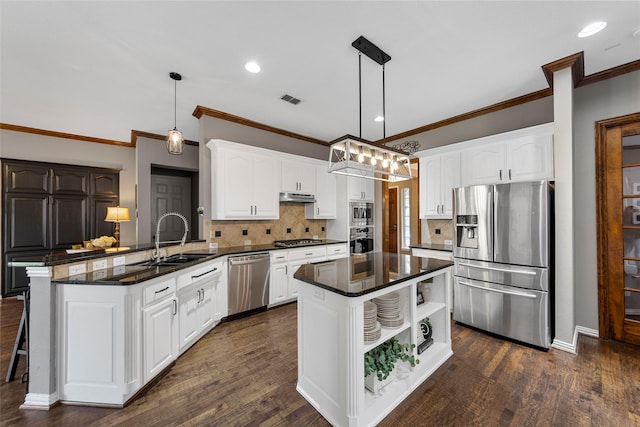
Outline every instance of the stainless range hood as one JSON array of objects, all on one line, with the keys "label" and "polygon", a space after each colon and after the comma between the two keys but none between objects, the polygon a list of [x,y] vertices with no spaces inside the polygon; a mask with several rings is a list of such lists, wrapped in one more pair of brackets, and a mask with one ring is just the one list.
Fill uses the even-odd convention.
[{"label": "stainless range hood", "polygon": [[280,192],[280,202],[303,203],[316,203],[315,196],[311,194],[296,193],[290,192]]}]

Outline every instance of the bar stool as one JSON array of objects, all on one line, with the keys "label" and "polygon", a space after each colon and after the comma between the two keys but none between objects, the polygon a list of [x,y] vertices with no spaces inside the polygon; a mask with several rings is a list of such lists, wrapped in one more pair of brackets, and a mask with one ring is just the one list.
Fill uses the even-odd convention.
[{"label": "bar stool", "polygon": [[17,299],[23,301],[23,309],[21,319],[14,346],[8,371],[6,377],[6,382],[11,382],[15,377],[19,360],[19,356],[23,355],[27,356],[27,370],[21,377],[21,381],[24,383],[28,378],[28,337],[29,295],[29,291],[27,290],[21,295],[17,296]]}]

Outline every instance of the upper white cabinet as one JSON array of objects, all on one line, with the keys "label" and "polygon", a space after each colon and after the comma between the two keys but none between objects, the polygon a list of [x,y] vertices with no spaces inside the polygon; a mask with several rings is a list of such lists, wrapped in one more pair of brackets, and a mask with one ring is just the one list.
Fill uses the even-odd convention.
[{"label": "upper white cabinet", "polygon": [[362,178],[353,176],[348,176],[348,196],[349,200],[359,200],[373,202],[374,200],[374,180],[366,178]]},{"label": "upper white cabinet", "polygon": [[424,157],[420,158],[419,166],[420,204],[420,218],[424,219],[431,218],[452,218],[452,189],[456,187],[460,186],[460,152],[456,151],[442,154]]},{"label": "upper white cabinet", "polygon": [[311,219],[335,219],[337,214],[336,183],[336,174],[328,173],[326,164],[308,167],[314,174],[316,203],[305,205],[305,217]]},{"label": "upper white cabinet", "polygon": [[300,161],[284,159],[281,163],[281,192],[296,192],[306,194],[314,194],[316,187],[316,174],[314,166],[307,163],[301,163]]},{"label": "upper white cabinet", "polygon": [[554,179],[553,154],[553,129],[552,124],[548,124],[497,135],[476,140],[466,149],[462,153],[462,185],[489,184],[541,180],[550,180]]},{"label": "upper white cabinet", "polygon": [[280,163],[277,157],[264,154],[248,146],[239,149],[237,144],[219,140],[212,140],[207,145],[212,151],[212,219],[277,219],[279,215]]}]

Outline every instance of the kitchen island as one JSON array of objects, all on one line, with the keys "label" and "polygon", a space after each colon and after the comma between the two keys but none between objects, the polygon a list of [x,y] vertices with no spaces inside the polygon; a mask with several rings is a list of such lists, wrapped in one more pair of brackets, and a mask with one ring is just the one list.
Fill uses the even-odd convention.
[{"label": "kitchen island", "polygon": [[[377,424],[452,355],[451,343],[450,306],[451,261],[377,252],[326,262],[303,265],[294,275],[298,286],[298,380],[297,389],[331,424],[339,426],[369,426]],[[414,368],[400,361],[391,374],[393,381],[374,394],[365,389],[364,356],[370,350],[395,337],[399,342],[414,345],[413,354],[420,362]],[[381,327],[380,338],[365,342],[365,303],[375,299],[399,299],[400,320],[391,327]],[[431,325],[433,343],[419,355],[418,348],[423,338],[419,323],[427,317]]]}]

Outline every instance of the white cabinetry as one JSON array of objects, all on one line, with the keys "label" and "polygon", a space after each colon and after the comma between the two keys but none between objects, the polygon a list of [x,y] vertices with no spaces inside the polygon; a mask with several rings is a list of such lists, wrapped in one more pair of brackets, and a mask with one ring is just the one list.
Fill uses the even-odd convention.
[{"label": "white cabinetry", "polygon": [[57,304],[57,342],[58,362],[57,366],[58,396],[59,400],[114,405],[119,406],[124,404],[145,382],[142,370],[141,303],[142,299],[141,288],[137,286],[91,286],[55,284],[58,299]]},{"label": "white cabinetry", "polygon": [[160,279],[146,285],[143,291],[145,298],[142,312],[143,322],[143,359],[144,383],[148,382],[176,359],[178,353],[176,343],[177,321],[176,323],[177,303],[175,296],[175,279]]},{"label": "white cabinetry", "polygon": [[463,151],[462,158],[462,185],[469,185],[503,183],[524,181],[549,180],[554,179],[553,154],[553,129],[551,125],[542,125],[475,140],[472,145]]},{"label": "white cabinetry", "polygon": [[336,178],[335,174],[329,173],[325,164],[310,167],[315,172],[315,190],[316,204],[305,204],[305,217],[311,219],[335,219],[337,214],[336,183]]},{"label": "white cabinetry", "polygon": [[[297,389],[332,425],[357,427],[376,425],[452,355],[449,307],[451,303],[448,290],[451,280],[451,266],[401,283],[391,284],[387,287],[364,295],[349,297],[300,281],[300,297],[298,301],[298,380]],[[391,374],[392,380],[380,392],[372,393],[365,389],[364,366],[364,356],[370,350],[394,337],[401,343],[417,345],[412,354],[421,362],[414,367],[399,361]],[[364,343],[364,303],[374,298],[382,297],[393,291],[400,297],[399,307],[404,320],[403,324],[396,327],[382,327],[381,337],[374,342]],[[419,322],[428,317],[432,328],[433,343],[418,355],[418,346],[423,339]],[[430,300],[418,305],[417,290],[429,286]],[[319,265],[317,275],[334,274],[324,265]]]},{"label": "white cabinetry", "polygon": [[281,191],[286,192],[296,192],[306,194],[313,194],[316,189],[316,176],[313,164],[309,164],[295,160],[283,159],[281,163]]},{"label": "white cabinetry", "polygon": [[363,178],[352,176],[348,176],[348,199],[351,200],[374,201],[374,179]]},{"label": "white cabinetry", "polygon": [[179,275],[178,279],[179,327],[178,339],[180,353],[185,351],[214,326],[215,301],[216,291],[221,278],[223,265],[222,261],[212,261],[187,270]]},{"label": "white cabinetry", "polygon": [[270,279],[270,286],[269,305],[275,305],[290,301],[297,298],[297,281],[292,277],[300,266],[309,263],[325,261],[326,259],[332,260],[349,256],[347,244],[330,244],[332,245],[310,246],[301,248],[285,250],[271,251]]},{"label": "white cabinetry", "polygon": [[211,140],[207,145],[212,151],[212,219],[277,219],[279,214],[280,162],[276,157],[265,154],[261,151],[248,146],[239,149],[237,144],[219,140]]},{"label": "white cabinetry", "polygon": [[442,154],[424,157],[420,158],[419,169],[420,199],[420,218],[424,219],[433,218],[452,218],[452,189],[456,187],[460,186],[460,152],[456,151]]}]

